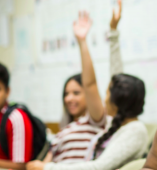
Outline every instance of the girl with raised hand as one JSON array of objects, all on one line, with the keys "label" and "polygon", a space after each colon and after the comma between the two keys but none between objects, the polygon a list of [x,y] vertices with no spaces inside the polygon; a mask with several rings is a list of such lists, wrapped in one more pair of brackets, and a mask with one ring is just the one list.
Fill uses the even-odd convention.
[{"label": "girl with raised hand", "polygon": [[[103,132],[102,130],[94,137],[92,139],[88,144],[88,148],[84,148],[86,152],[84,158],[77,163],[71,165],[63,164],[50,163],[46,164],[38,161],[32,162],[27,165],[27,170],[96,170],[112,170],[116,169],[120,167],[124,164],[134,159],[140,158],[143,154],[145,150],[147,142],[147,131],[144,125],[138,120],[137,116],[141,114],[143,111],[145,93],[145,89],[143,81],[135,77],[129,75],[123,74],[118,74],[113,76],[110,83],[108,88],[105,102],[107,110],[107,114],[113,116],[112,124],[106,133],[107,127]],[[74,24],[74,32],[79,44],[81,54],[83,74],[82,76],[83,84],[84,89],[90,117],[90,122],[101,124],[100,121],[105,120],[103,114],[103,107],[101,103],[100,97],[98,93],[94,71],[91,58],[89,53],[88,48],[86,41],[86,37],[88,32],[91,25],[91,20],[86,12],[84,12],[79,14],[79,19]],[[118,43],[118,37],[113,30],[112,30],[109,37],[110,41],[113,46]],[[116,57],[115,50],[111,50],[110,57]],[[118,25],[119,18],[113,16],[112,21],[113,22],[117,22]],[[116,47],[119,56],[120,55],[119,44]],[[78,142],[77,147],[81,146],[82,144]],[[120,8],[121,10],[121,3],[119,3]],[[79,153],[79,149],[75,152]],[[63,161],[60,163],[68,163]],[[76,125],[73,125],[74,130]],[[63,136],[60,136],[61,141]],[[108,119],[109,115],[105,117]],[[112,29],[112,22],[111,24],[111,30]],[[79,123],[84,122],[82,121],[77,124],[80,125]],[[119,9],[119,14],[121,11]],[[63,149],[62,153],[65,151]],[[86,161],[88,162],[81,162]]]},{"label": "girl with raised hand", "polygon": [[[105,129],[106,122],[109,122],[106,120],[106,116],[104,113],[104,108],[97,88],[95,75],[92,63],[89,55],[89,58],[85,61],[83,61],[82,80],[82,84],[83,90],[82,95],[84,92],[85,99],[83,99],[86,104],[86,106],[87,110],[84,110],[84,115],[83,113],[81,117],[79,117],[77,121],[74,121],[66,126],[62,131],[58,133],[54,139],[53,138],[52,145],[53,161],[57,163],[59,162],[62,163],[75,163],[84,161],[86,153],[87,153],[88,146],[92,138],[98,133],[104,129]],[[86,23],[86,19],[88,19],[88,15],[87,18],[82,17],[80,12],[80,18],[78,21],[77,25],[74,24],[74,29],[81,38],[82,35],[82,41],[80,37],[80,47],[81,49],[84,45],[85,38],[88,31],[91,25],[91,22]],[[67,88],[65,91],[64,97],[64,101],[69,111],[76,111],[75,106],[76,103],[72,102],[68,104],[67,100],[69,100],[68,97],[72,97],[68,94],[68,85],[65,85]],[[86,53],[85,54],[82,55],[87,55],[85,50],[81,51]],[[84,27],[82,27],[82,24],[85,24]],[[74,83],[73,86],[75,86]]]},{"label": "girl with raised hand", "polygon": [[[67,79],[67,80],[65,83],[63,91],[63,96],[64,112],[62,120],[60,124],[60,127],[63,128],[67,125],[73,121],[77,121],[79,117],[85,115],[87,111],[87,104],[85,98],[84,90],[83,89],[82,78],[81,74],[76,74],[78,75],[74,75]],[[119,1],[119,11],[116,15],[114,9],[113,12],[112,18],[110,24],[111,30],[108,32],[107,37],[109,39],[110,45],[110,75],[111,77],[116,74],[124,72],[123,71],[123,65],[121,57],[118,39],[119,33],[116,29],[117,26],[121,17],[121,1]]]}]

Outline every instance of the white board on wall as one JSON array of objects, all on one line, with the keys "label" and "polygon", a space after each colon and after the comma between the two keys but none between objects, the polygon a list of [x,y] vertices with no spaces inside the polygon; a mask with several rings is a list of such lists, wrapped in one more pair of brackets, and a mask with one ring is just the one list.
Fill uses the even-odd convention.
[{"label": "white board on wall", "polygon": [[[36,2],[35,14],[36,20],[36,34],[37,50],[40,63],[49,63],[78,60],[79,56],[77,44],[73,34],[72,26],[73,22],[77,19],[78,11],[86,9],[89,13],[93,21],[93,25],[89,34],[88,38],[88,42],[90,50],[95,60],[99,59],[103,59],[107,61],[109,56],[108,47],[105,38],[105,34],[109,28],[109,23],[111,18],[112,8],[116,8],[116,0],[72,0],[62,0],[58,1],[52,0],[41,0]],[[157,0],[124,0],[123,3],[123,8],[121,21],[119,25],[119,29],[121,33],[120,42],[124,61],[129,61],[157,57],[157,26],[156,22],[157,12]]]},{"label": "white board on wall", "polygon": [[[88,37],[88,43],[91,55],[93,59],[98,83],[100,94],[103,101],[105,96],[105,91],[109,82],[109,45],[105,38],[105,34],[108,29],[112,11],[112,7],[116,6],[114,0],[49,0],[36,0],[35,9],[35,23],[36,27],[33,33],[36,37],[35,39],[36,44],[37,62],[35,66],[34,64],[30,67],[22,67],[14,69],[12,76],[12,81],[11,85],[12,89],[11,100],[24,102],[31,108],[32,112],[39,116],[42,120],[56,122],[60,121],[62,114],[62,91],[65,80],[70,76],[81,71],[80,56],[78,47],[72,31],[72,23],[77,17],[79,9],[87,9],[90,13],[91,17],[93,20],[93,25]],[[119,26],[120,34],[120,40],[122,55],[124,63],[124,72],[138,76],[144,80],[146,84],[147,95],[146,96],[146,102],[144,114],[140,118],[146,122],[157,122],[157,109],[156,105],[157,97],[157,90],[156,86],[157,76],[157,47],[157,26],[156,22],[157,10],[157,0],[125,0],[123,4],[123,9],[122,18]],[[28,29],[28,24],[24,24],[24,29]],[[15,49],[20,53],[21,47],[19,48]],[[21,67],[25,65],[25,63],[20,62]]]}]

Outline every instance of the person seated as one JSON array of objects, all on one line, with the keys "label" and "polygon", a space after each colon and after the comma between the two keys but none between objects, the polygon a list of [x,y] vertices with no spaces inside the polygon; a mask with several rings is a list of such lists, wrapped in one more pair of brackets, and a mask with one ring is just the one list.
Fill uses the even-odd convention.
[{"label": "person seated", "polygon": [[[57,151],[60,146],[62,149],[55,155],[54,153],[53,163],[45,163],[38,161],[34,161],[27,164],[27,170],[75,170],[114,170],[119,167],[128,162],[141,157],[145,151],[147,143],[147,131],[143,123],[140,122],[137,117],[139,115],[143,112],[144,101],[145,97],[145,87],[143,81],[133,76],[124,74],[118,74],[113,76],[110,83],[108,88],[105,102],[107,113],[106,117],[107,121],[106,128],[98,133],[92,138],[90,142],[87,142],[88,148],[83,149],[85,150],[83,159],[78,160],[77,159],[78,163],[70,161],[74,158],[79,158],[79,153],[82,157],[82,152],[80,152],[79,147],[82,147],[82,143],[77,141],[75,147],[75,151],[70,144],[70,140],[74,142],[75,140],[67,136],[66,132],[75,136],[78,138],[77,129],[75,124],[68,127],[64,133],[59,134],[58,137],[59,145],[57,145]],[[89,53],[88,48],[86,41],[86,37],[91,26],[91,20],[86,12],[84,12],[79,14],[79,19],[75,22],[73,27],[75,35],[78,41],[81,54],[82,64],[82,68],[83,72],[82,77],[89,113],[94,120],[96,121],[100,121],[101,117],[93,113],[101,113],[102,107],[100,98],[98,95],[96,81],[92,61]],[[121,10],[121,1],[119,1],[119,13],[118,17],[113,16],[112,21],[115,24],[110,24],[116,26],[113,29],[117,27],[118,22],[120,18]],[[116,33],[112,31],[110,37],[116,36],[112,40],[115,41],[116,46],[115,50],[119,46],[117,39],[118,37]],[[113,118],[111,125],[108,119],[111,115]],[[76,132],[70,132],[69,128],[73,128]],[[81,127],[81,121],[76,123]],[[68,150],[69,151],[69,155],[65,152]],[[58,161],[56,161],[56,156],[58,156]],[[67,161],[67,157],[71,160]],[[118,53],[121,50],[117,49]],[[77,154],[77,157],[72,156]]]},{"label": "person seated", "polygon": [[[6,124],[6,131],[8,150],[8,155],[6,155],[0,143],[0,168],[11,169],[25,169],[25,163],[31,161],[33,156],[33,132],[32,125],[31,121],[27,115],[23,110],[19,109],[15,109],[9,116],[9,117]],[[9,84],[10,76],[8,71],[6,67],[0,63],[0,126],[1,128],[1,123],[4,115],[6,112],[9,105],[7,100],[9,96],[10,91]]]}]

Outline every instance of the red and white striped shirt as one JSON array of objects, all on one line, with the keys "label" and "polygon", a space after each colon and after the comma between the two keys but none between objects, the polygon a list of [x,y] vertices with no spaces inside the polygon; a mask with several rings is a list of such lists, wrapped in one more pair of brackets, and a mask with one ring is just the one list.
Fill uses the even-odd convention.
[{"label": "red and white striped shirt", "polygon": [[73,122],[71,123],[67,126],[60,132],[59,132],[53,140],[52,143],[53,161],[57,163],[57,162],[62,163],[76,163],[84,161],[85,157],[87,153],[88,146],[92,138],[99,132],[105,128],[106,118],[105,114],[103,118],[100,122],[94,122],[92,118],[87,114],[86,116],[79,118],[80,119],[76,122]]},{"label": "red and white striped shirt", "polygon": [[[0,159],[5,159],[10,160],[17,163],[23,163],[27,162],[31,160],[33,156],[33,131],[32,124],[26,113],[23,110],[19,109],[15,109],[9,116],[6,125],[6,132],[8,143],[9,158],[8,156],[7,158],[0,145]],[[7,105],[5,105],[1,111],[0,114],[0,125],[4,114],[5,114],[7,107]]]}]

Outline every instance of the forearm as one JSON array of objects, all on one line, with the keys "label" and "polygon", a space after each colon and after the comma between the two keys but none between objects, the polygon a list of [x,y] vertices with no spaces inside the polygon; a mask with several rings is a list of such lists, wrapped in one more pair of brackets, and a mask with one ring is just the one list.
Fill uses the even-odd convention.
[{"label": "forearm", "polygon": [[21,170],[25,170],[25,163],[15,163],[11,161],[5,160],[0,160],[0,168],[6,169],[10,169]]},{"label": "forearm", "polygon": [[96,80],[94,69],[93,65],[92,60],[89,53],[87,44],[85,40],[79,43],[81,55],[82,63],[82,78],[83,86],[85,93],[87,103],[88,111],[94,121],[98,122],[102,120],[104,112],[104,110],[101,99],[99,93]]},{"label": "forearm", "polygon": [[157,133],[156,133],[153,143],[152,147],[148,155],[146,162],[144,166],[144,168],[149,169],[149,168],[153,170],[157,170]]},{"label": "forearm", "polygon": [[157,162],[156,164],[157,159],[153,157],[155,156],[154,155],[150,153],[147,158],[146,162],[143,168],[145,168],[141,170],[157,170]]},{"label": "forearm", "polygon": [[118,36],[119,38],[119,32],[115,29],[111,29],[108,35],[108,37],[110,44],[110,75],[111,77],[116,74],[122,73],[123,71],[123,64],[121,54],[119,41]]},{"label": "forearm", "polygon": [[96,79],[93,65],[92,60],[90,56],[90,55],[86,41],[87,40],[84,40],[80,42],[79,45],[81,54],[82,64],[82,76],[83,84],[84,88],[87,88],[94,84],[96,84]]},{"label": "forearm", "polygon": [[87,105],[88,111],[93,119],[94,121],[98,121],[98,122],[103,118],[104,110],[103,112],[103,107],[100,96],[98,91],[95,74],[93,65],[88,48],[86,41],[86,38],[89,30],[91,26],[91,20],[87,12],[83,12],[82,14],[80,11],[78,20],[74,22],[73,27],[75,35],[78,41],[81,55],[82,63],[82,82],[85,94]]},{"label": "forearm", "polygon": [[51,162],[53,158],[52,152],[50,150],[50,153],[49,151],[43,161],[45,163]]}]

